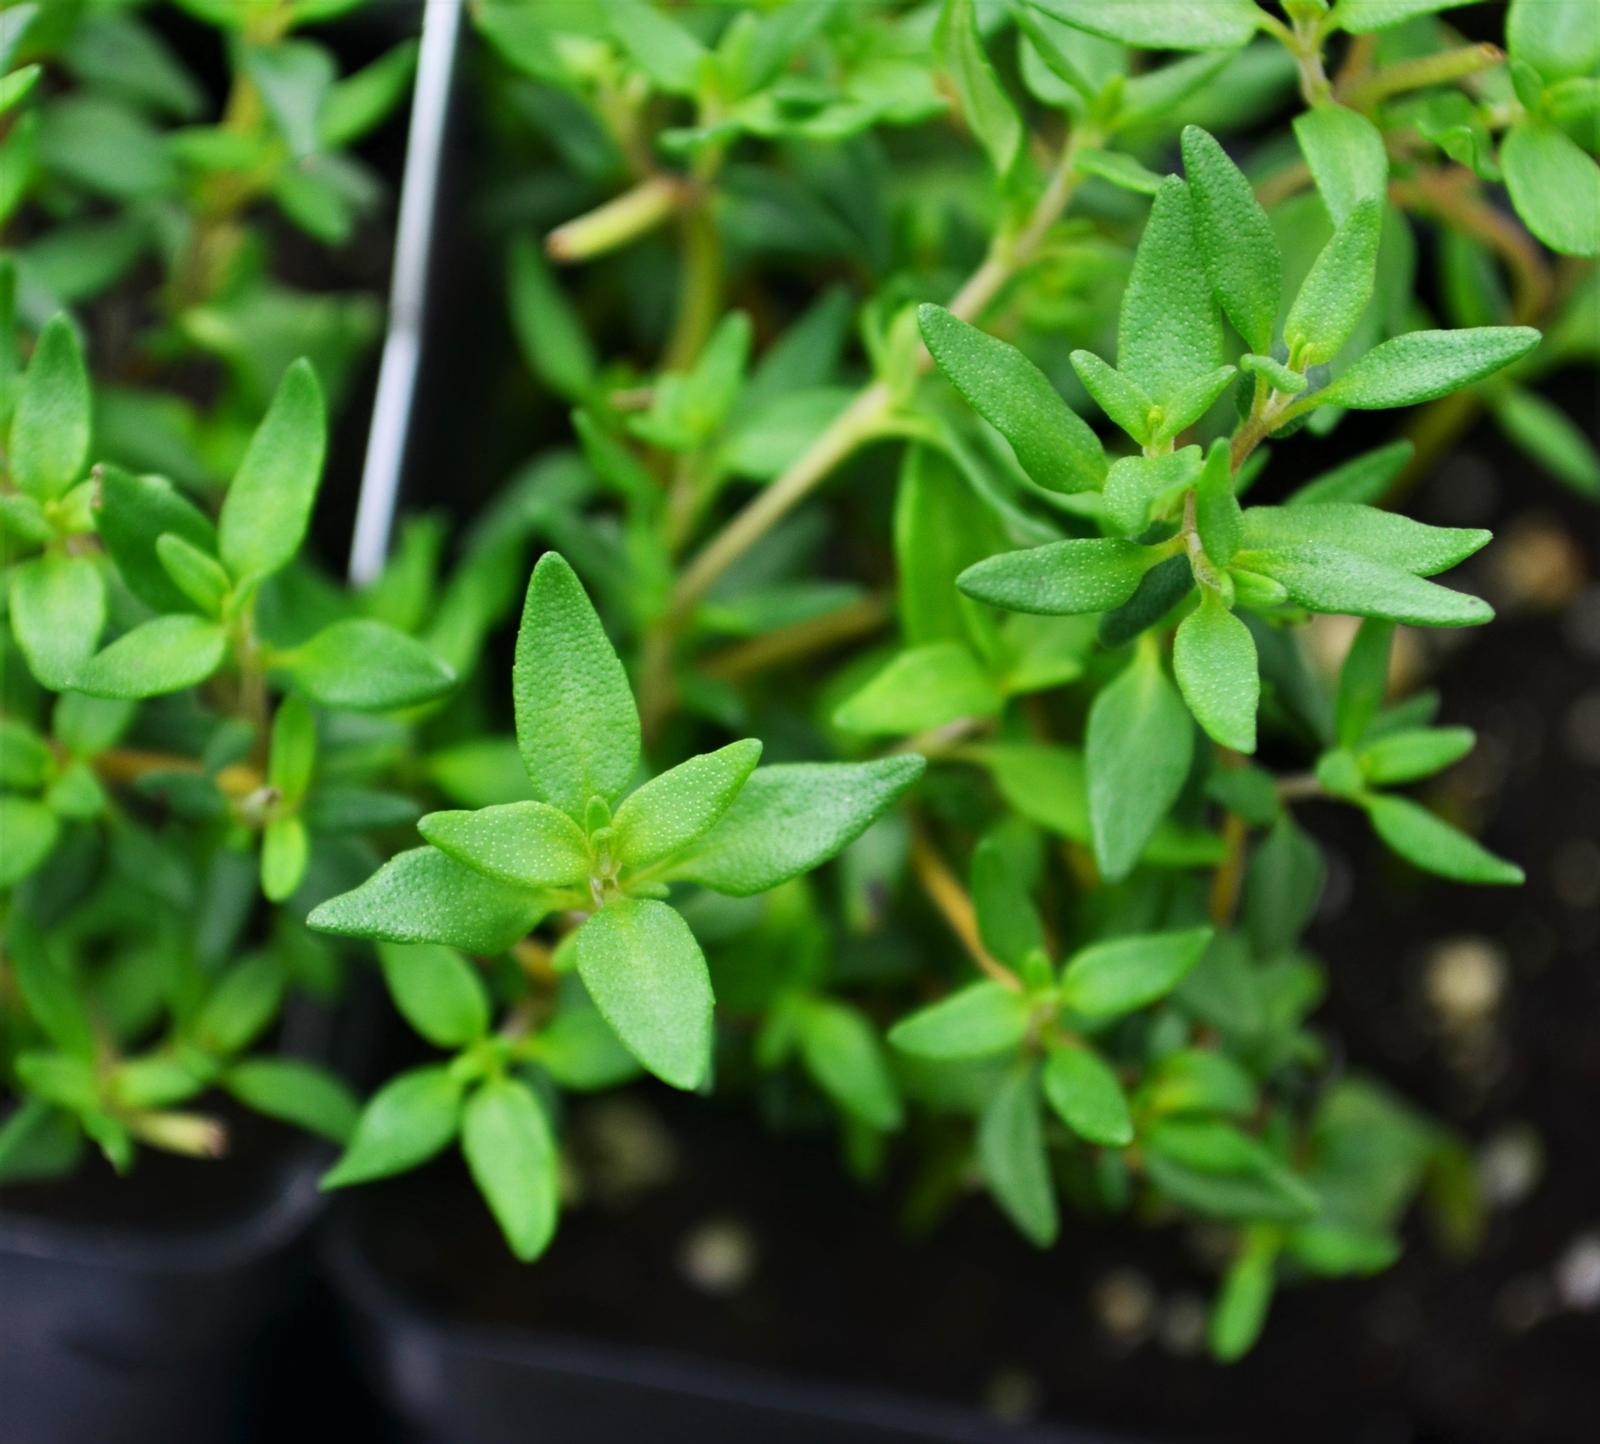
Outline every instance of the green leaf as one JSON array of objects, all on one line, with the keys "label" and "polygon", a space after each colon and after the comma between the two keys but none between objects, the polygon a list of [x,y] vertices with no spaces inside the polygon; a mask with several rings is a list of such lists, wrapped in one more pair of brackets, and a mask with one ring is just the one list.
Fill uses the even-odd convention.
[{"label": "green leaf", "polygon": [[640,868],[674,854],[710,830],[733,803],[759,761],[763,745],[756,739],[744,739],[710,753],[696,756],[649,781],[625,799],[614,818],[614,848],[619,859],[628,867]]},{"label": "green leaf", "polygon": [[1209,133],[1193,125],[1182,132],[1182,152],[1193,205],[1195,234],[1209,280],[1226,315],[1252,351],[1266,354],[1271,349],[1282,289],[1282,261],[1272,227],[1248,180]]},{"label": "green leaf", "polygon": [[1280,1164],[1262,1144],[1229,1124],[1203,1119],[1163,1119],[1151,1124],[1142,1136],[1150,1182],[1176,1202],[1204,1214],[1231,1219],[1296,1222],[1314,1215],[1319,1203],[1312,1187]]},{"label": "green leaf", "polygon": [[282,903],[297,889],[304,878],[309,860],[309,838],[305,822],[298,813],[270,819],[263,829],[260,871],[262,892],[268,901]]},{"label": "green leaf", "polygon": [[[1196,55],[1127,76],[1116,124],[1119,130],[1165,123],[1170,125],[1179,106],[1221,77],[1238,76],[1243,83],[1243,105],[1255,104],[1259,95],[1274,96],[1284,87],[1284,68],[1269,46],[1252,46],[1239,54],[1215,53]],[[1123,71],[1119,59],[1113,70],[1119,74]]]},{"label": "green leaf", "polygon": [[565,1007],[530,1040],[531,1051],[539,1064],[560,1087],[578,1092],[610,1089],[639,1075],[639,1065],[586,997],[579,1006]]},{"label": "green leaf", "polygon": [[787,764],[756,768],[721,819],[668,866],[667,877],[688,880],[735,897],[761,893],[824,863],[857,838],[921,776],[926,762],[918,755],[902,755],[858,764]]},{"label": "green leaf", "polygon": [[1170,442],[1182,431],[1202,418],[1222,394],[1237,373],[1235,367],[1227,364],[1199,377],[1172,396],[1161,410],[1161,421],[1152,438],[1155,444]]},{"label": "green leaf", "polygon": [[339,150],[362,138],[377,127],[409,95],[417,65],[419,41],[405,39],[374,61],[333,84],[328,91],[317,118],[318,139],[322,150]]},{"label": "green leaf", "polygon": [[16,718],[0,717],[0,787],[36,791],[48,782],[55,770],[55,758],[49,745],[31,725]]},{"label": "green leaf", "polygon": [[1017,852],[1001,831],[992,831],[980,841],[972,857],[972,894],[981,941],[996,957],[1014,968],[1023,968],[1030,955],[1047,951],[1043,925],[1029,895],[1029,877],[1018,861]]},{"label": "green leaf", "polygon": [[1600,165],[1555,124],[1537,120],[1523,120],[1508,130],[1499,153],[1513,205],[1530,230],[1550,248],[1562,254],[1591,258],[1600,254]]},{"label": "green leaf", "polygon": [[1592,500],[1600,500],[1600,454],[1587,433],[1562,410],[1537,393],[1515,386],[1497,387],[1489,402],[1501,431],[1526,454],[1575,491]]},{"label": "green leaf", "polygon": [[873,1130],[890,1131],[900,1127],[903,1109],[873,1024],[859,1010],[830,1000],[807,999],[798,1018],[800,1055],[809,1074],[819,1086],[841,1109]]},{"label": "green leaf", "polygon": [[1089,1018],[1115,1017],[1144,1007],[1170,993],[1202,957],[1212,937],[1212,928],[1202,927],[1180,931],[1122,937],[1091,945],[1075,953],[1063,969],[1060,996],[1064,1005]]},{"label": "green leaf", "polygon": [[513,241],[509,253],[508,302],[512,324],[523,355],[535,374],[557,393],[577,402],[587,396],[594,384],[599,364],[585,328],[547,266],[535,239],[521,235]]},{"label": "green leaf", "polygon": [[105,586],[97,566],[91,558],[51,553],[14,564],[9,570],[8,600],[12,630],[36,680],[50,690],[61,691],[73,685],[80,668],[93,652],[106,618]]},{"label": "green leaf", "polygon": [[[33,926],[18,916],[11,926],[7,940],[8,962],[27,1013],[51,1042],[64,1052],[82,1058],[92,1058],[96,1048],[94,1033],[75,979],[62,967]],[[24,800],[6,795],[0,798],[0,820],[5,820],[6,853],[25,845],[21,831],[13,832],[14,807]],[[13,865],[8,857],[2,868],[9,873]]]},{"label": "green leaf", "polygon": [[1144,446],[1152,439],[1157,412],[1155,403],[1140,385],[1087,349],[1071,352],[1070,360],[1084,387],[1109,418],[1136,442]]},{"label": "green leaf", "polygon": [[667,372],[655,383],[650,410],[630,421],[632,431],[654,444],[676,451],[688,451],[710,439],[725,423],[740,389],[752,342],[753,328],[749,315],[741,310],[725,314],[706,342],[692,368],[684,373]]},{"label": "green leaf", "polygon": [[936,364],[971,406],[1008,440],[1025,471],[1037,484],[1055,492],[1072,493],[1097,489],[1105,477],[1106,463],[1101,444],[1088,425],[1069,408],[1037,366],[1014,347],[954,317],[940,306],[922,305],[918,311],[921,334]]},{"label": "green leaf", "polygon": [[0,1128],[0,1183],[12,1184],[64,1176],[75,1167],[83,1153],[83,1134],[75,1117],[38,1097],[22,1097]]},{"label": "green leaf", "polygon": [[1341,747],[1354,748],[1364,739],[1382,708],[1387,694],[1393,624],[1375,619],[1364,622],[1353,639],[1340,672],[1335,718],[1336,737]]},{"label": "green leaf", "polygon": [[362,1111],[345,1152],[320,1181],[324,1189],[339,1188],[397,1174],[419,1166],[441,1152],[456,1135],[461,1114],[462,1086],[447,1065],[419,1067],[396,1077],[375,1094]]},{"label": "green leaf", "polygon": [[1265,377],[1273,389],[1292,395],[1298,394],[1306,390],[1309,383],[1306,377],[1285,364],[1269,356],[1247,353],[1240,358],[1240,369],[1248,374]]},{"label": "green leaf", "polygon": [[318,150],[318,123],[321,110],[336,75],[335,61],[328,51],[314,42],[291,40],[262,45],[245,41],[237,50],[242,73],[253,81],[264,106],[293,157],[300,160]]},{"label": "green leaf", "polygon": [[296,554],[304,538],[320,481],[326,448],[327,418],[322,391],[310,362],[301,358],[288,367],[225,495],[217,527],[221,559],[237,580],[258,580],[279,570]]},{"label": "green leaf", "polygon": [[470,811],[439,811],[423,817],[417,827],[426,841],[466,867],[501,882],[531,889],[570,887],[588,881],[592,868],[590,849],[582,829],[566,814],[542,802],[522,801]]},{"label": "green leaf", "polygon": [[551,31],[550,16],[515,0],[484,0],[470,12],[479,31],[511,67],[550,85],[558,86],[568,82],[567,72]]},{"label": "green leaf", "polygon": [[547,1249],[556,1229],[560,1199],[559,1157],[544,1108],[530,1088],[514,1078],[487,1079],[468,1100],[462,1118],[462,1149],[476,1185],[492,1211],[513,1253],[524,1263],[536,1259]]},{"label": "green leaf", "polygon": [[953,640],[911,648],[896,655],[845,701],[834,714],[834,724],[842,729],[866,735],[905,735],[940,726],[959,718],[994,716],[1000,711],[1004,701],[995,683],[967,645]]},{"label": "green leaf", "polygon": [[1216,567],[1225,569],[1242,542],[1243,524],[1242,512],[1235,494],[1227,438],[1218,438],[1208,452],[1196,489],[1196,527],[1206,558]]},{"label": "green leaf", "polygon": [[1401,797],[1372,795],[1361,800],[1378,836],[1394,851],[1422,870],[1465,883],[1496,885],[1520,885],[1526,878],[1521,868],[1490,853],[1468,835],[1456,829],[1415,803]]},{"label": "green leaf", "polygon": [[396,1007],[416,1033],[444,1050],[463,1048],[485,1036],[490,1022],[490,1003],[486,986],[471,964],[457,951],[440,945],[379,943],[377,950],[386,985]]},{"label": "green leaf", "polygon": [[1314,478],[1291,494],[1285,501],[1285,506],[1294,507],[1327,502],[1372,503],[1380,499],[1414,454],[1414,445],[1408,440],[1400,439],[1360,455]]},{"label": "green leaf", "polygon": [[1493,611],[1482,599],[1434,584],[1403,570],[1350,551],[1320,543],[1305,544],[1241,553],[1237,560],[1249,570],[1265,574],[1283,585],[1293,600],[1310,611],[1380,618],[1422,626],[1456,627],[1482,624],[1492,619]]},{"label": "green leaf", "polygon": [[978,1166],[998,1204],[1017,1228],[1038,1247],[1048,1247],[1057,1237],[1059,1223],[1055,1192],[1044,1141],[1042,1110],[1037,1072],[1030,1068],[1011,1072],[992,1097],[979,1122],[977,1141]]},{"label": "green leaf", "polygon": [[162,695],[200,684],[222,665],[228,650],[227,633],[216,623],[192,614],[174,614],[153,619],[129,631],[84,663],[72,678],[72,686],[91,695],[117,699],[136,699]]},{"label": "green leaf", "polygon": [[1212,1354],[1220,1362],[1229,1363],[1240,1359],[1253,1347],[1263,1328],[1275,1286],[1275,1260],[1277,1244],[1264,1248],[1246,1247],[1227,1269],[1210,1321],[1208,1340]]},{"label": "green leaf", "polygon": [[1352,33],[1370,33],[1392,27],[1420,15],[1433,13],[1471,3],[1477,0],[1336,0],[1332,19],[1338,27]]},{"label": "green leaf", "polygon": [[1284,335],[1290,354],[1302,368],[1325,363],[1333,359],[1353,333],[1372,296],[1383,215],[1380,201],[1369,197],[1356,204],[1317,257],[1296,295],[1285,324]]},{"label": "green leaf", "polygon": [[1162,177],[1126,153],[1091,149],[1081,153],[1077,160],[1077,169],[1083,174],[1097,177],[1125,190],[1152,197],[1159,191]]},{"label": "green leaf", "polygon": [[667,13],[639,0],[606,0],[604,16],[612,37],[657,89],[676,95],[691,96],[698,90],[701,67],[708,53],[696,37]]},{"label": "green leaf", "polygon": [[1546,82],[1568,77],[1592,76],[1600,66],[1600,15],[1587,0],[1512,0],[1506,19],[1506,40],[1512,58],[1533,67]]},{"label": "green leaf", "polygon": [[208,1052],[224,1057],[242,1051],[270,1024],[277,1013],[287,983],[282,964],[275,955],[259,952],[235,964],[216,982],[193,1021],[191,1032],[194,1041]]},{"label": "green leaf", "polygon": [[1105,647],[1120,647],[1160,621],[1192,591],[1195,585],[1194,571],[1189,556],[1181,553],[1170,556],[1153,566],[1145,573],[1132,597],[1121,606],[1104,614],[1097,630],[1098,641]]},{"label": "green leaf", "polygon": [[89,1059],[39,1050],[18,1053],[15,1060],[15,1076],[22,1090],[80,1115],[86,1124],[100,1108],[99,1085],[93,1064]]},{"label": "green leaf", "polygon": [[1312,543],[1335,546],[1419,576],[1431,576],[1455,566],[1492,541],[1492,533],[1480,528],[1445,528],[1424,524],[1401,514],[1356,504],[1328,502],[1284,507],[1253,507],[1244,511],[1240,547],[1255,550]]},{"label": "green leaf", "polygon": [[1242,47],[1253,37],[1262,15],[1252,0],[1208,0],[1201,5],[1188,0],[1078,0],[1026,0],[1030,5],[1057,19],[1086,31],[1138,47],[1156,50],[1198,50]]},{"label": "green leaf", "polygon": [[1405,729],[1382,736],[1357,754],[1364,775],[1370,783],[1381,786],[1392,786],[1413,782],[1433,775],[1451,766],[1469,753],[1475,744],[1476,736],[1472,729],[1463,727]]},{"label": "green leaf", "polygon": [[945,0],[934,39],[942,65],[951,75],[963,117],[988,154],[996,173],[1002,177],[1008,175],[1020,154],[1023,137],[1022,122],[985,52],[978,26],[976,0]]},{"label": "green leaf", "polygon": [[241,1061],[227,1070],[218,1081],[225,1090],[252,1110],[344,1145],[352,1135],[360,1114],[360,1105],[343,1081],[317,1065],[293,1057],[264,1057]]},{"label": "green leaf", "polygon": [[64,314],[58,314],[43,327],[22,380],[11,423],[9,458],[11,478],[21,490],[44,502],[63,496],[81,476],[88,459],[91,424],[91,394],[84,358],[74,325]]},{"label": "green leaf", "polygon": [[1120,308],[1117,367],[1145,390],[1157,404],[1167,404],[1192,382],[1217,370],[1222,360],[1222,325],[1196,237],[1189,189],[1179,177],[1169,176],[1162,182],[1138,247]]},{"label": "green leaf", "polygon": [[1024,995],[988,979],[972,984],[935,1003],[921,1009],[894,1025],[887,1037],[895,1048],[915,1056],[939,1059],[969,1059],[986,1057],[1016,1049],[1026,1034],[1031,1010]]},{"label": "green leaf", "polygon": [[216,532],[209,519],[162,477],[136,475],[104,463],[96,468],[99,484],[99,504],[96,510],[96,530],[128,588],[141,600],[158,611],[187,610],[189,602],[162,564],[155,549],[162,535],[173,534],[208,553],[215,554]]},{"label": "green leaf", "polygon": [[899,613],[903,634],[910,645],[949,640],[971,641],[978,609],[956,590],[956,578],[963,569],[1006,543],[993,515],[942,452],[926,445],[908,447],[899,477],[894,516],[894,546],[899,585]]},{"label": "green leaf", "polygon": [[80,693],[68,692],[57,699],[52,718],[52,728],[57,741],[72,755],[80,758],[91,757],[114,745],[128,729],[138,709],[133,703],[92,698]]},{"label": "green leaf", "polygon": [[576,936],[577,969],[596,1006],[626,1046],[646,1069],[674,1087],[693,1090],[705,1080],[711,1063],[713,994],[703,953],[683,917],[663,902],[625,897],[607,904],[580,928]]},{"label": "green leaf", "polygon": [[1194,482],[1202,466],[1199,447],[1191,446],[1163,456],[1132,456],[1120,458],[1110,467],[1104,491],[1105,512],[1109,521],[1124,532],[1138,534],[1146,528],[1152,507],[1160,502],[1168,505]]},{"label": "green leaf", "polygon": [[157,538],[155,550],[158,560],[189,606],[196,608],[205,616],[215,618],[221,615],[231,584],[227,573],[215,559],[176,533],[167,533]]},{"label": "green leaf", "polygon": [[386,711],[430,701],[453,689],[457,679],[454,670],[422,643],[383,622],[355,617],[328,625],[298,647],[274,655],[272,667],[286,674],[295,688],[316,703],[329,708],[359,711]]},{"label": "green leaf", "polygon": [[1313,917],[1323,891],[1326,872],[1319,847],[1286,813],[1275,823],[1251,859],[1247,870],[1244,909],[1245,924],[1253,951],[1260,958],[1273,958],[1294,946]]},{"label": "green leaf", "polygon": [[496,881],[458,863],[430,846],[399,853],[361,886],[320,904],[306,920],[312,928],[332,933],[404,943],[434,942],[487,956],[503,952],[533,928],[549,911],[548,895]]},{"label": "green leaf", "polygon": [[1260,688],[1256,647],[1248,627],[1228,609],[1213,591],[1205,590],[1201,606],[1185,619],[1176,632],[1173,653],[1174,674],[1191,713],[1213,740],[1245,755],[1255,752],[1256,720]]},{"label": "green leaf", "polygon": [[1143,646],[1131,664],[1097,694],[1089,711],[1085,752],[1090,816],[1095,857],[1105,879],[1117,881],[1131,870],[1179,794],[1190,767],[1193,751],[1193,725],[1180,697],[1163,672],[1157,650]]},{"label": "green leaf", "polygon": [[625,672],[576,574],[561,555],[548,551],[532,572],[517,640],[512,689],[519,746],[536,795],[581,822],[592,796],[614,803],[621,795],[638,767],[640,751],[639,718]]},{"label": "green leaf", "polygon": [[1154,1116],[1191,1113],[1228,1114],[1247,1117],[1256,1107],[1258,1088],[1246,1070],[1223,1052],[1191,1047],[1165,1056],[1151,1069],[1146,1086],[1141,1091],[1141,1102]]},{"label": "green leaf", "polygon": [[304,795],[310,783],[316,760],[316,733],[315,720],[308,706],[298,697],[285,698],[274,716],[272,724],[268,768],[268,781],[286,804],[297,804]]},{"label": "green leaf", "polygon": [[1044,1065],[1043,1086],[1046,1099],[1065,1124],[1087,1142],[1110,1147],[1122,1147],[1133,1140],[1134,1131],[1128,1103],[1114,1071],[1089,1048],[1075,1046],[1052,1047]]},{"label": "green leaf", "polygon": [[1048,615],[1068,615],[1109,610],[1127,601],[1135,592],[1152,557],[1146,548],[1128,540],[1094,538],[1068,540],[1000,554],[975,564],[961,573],[956,582],[962,594],[1011,610]]},{"label": "green leaf", "polygon": [[1340,227],[1363,200],[1383,201],[1388,180],[1388,159],[1382,137],[1373,123],[1357,112],[1331,103],[1302,112],[1293,119],[1294,133],[1334,225]]}]

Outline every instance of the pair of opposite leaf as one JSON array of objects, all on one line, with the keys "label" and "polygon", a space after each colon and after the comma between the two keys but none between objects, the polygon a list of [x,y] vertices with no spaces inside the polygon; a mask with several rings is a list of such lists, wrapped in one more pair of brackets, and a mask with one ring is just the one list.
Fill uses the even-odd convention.
[{"label": "pair of opposite leaf", "polygon": [[737,897],[761,893],[826,861],[855,839],[915,781],[925,763],[913,754],[857,764],[793,764],[757,768],[762,745],[748,739],[691,759],[628,792],[640,762],[640,724],[626,673],[575,573],[560,555],[547,553],[533,571],[518,636],[512,686],[518,744],[535,798],[529,801],[427,815],[418,826],[428,845],[398,855],[358,889],[324,903],[310,915],[314,928],[396,942],[430,942],[481,954],[503,953],[552,912],[585,914],[567,945],[595,1006],[642,1066],[674,1086],[691,1090],[703,1084],[711,1064],[713,996],[704,957],[684,918],[665,899],[672,882],[693,883]]},{"label": "pair of opposite leaf", "polygon": [[[11,470],[20,492],[7,500],[7,523],[43,550],[11,571],[9,597],[13,629],[36,678],[48,688],[122,700],[144,699],[200,685],[226,666],[271,673],[314,702],[339,709],[388,710],[432,700],[455,684],[452,670],[412,638],[374,619],[337,620],[295,646],[273,647],[256,632],[256,608],[261,586],[295,559],[303,546],[322,476],[327,436],[326,408],[315,372],[303,358],[289,366],[227,490],[216,523],[165,480],[104,465],[85,478],[92,436],[92,393],[78,336],[64,314],[44,326],[22,381],[11,429]],[[109,610],[103,567],[77,540],[93,532],[132,596],[153,614],[96,652]]]},{"label": "pair of opposite leaf", "polygon": [[1189,126],[1182,140],[1188,180],[1168,176],[1158,190],[1122,303],[1117,368],[1084,351],[1071,358],[1087,390],[1142,451],[1109,463],[1099,438],[1020,352],[932,305],[920,308],[921,330],[933,360],[973,408],[1006,438],[1033,483],[1055,493],[1096,492],[1105,536],[1063,540],[989,558],[965,570],[957,583],[965,594],[1009,610],[1049,615],[1105,613],[1102,640],[1123,642],[1184,605],[1172,659],[1178,685],[1192,715],[1216,741],[1242,752],[1254,751],[1259,683],[1255,639],[1234,613],[1240,606],[1272,616],[1331,611],[1427,626],[1470,626],[1490,619],[1486,603],[1426,581],[1487,543],[1484,531],[1432,527],[1363,504],[1308,501],[1293,506],[1240,508],[1240,477],[1227,440],[1173,450],[1178,434],[1200,419],[1237,375],[1222,359],[1224,314],[1250,349],[1243,357],[1252,416],[1265,435],[1288,426],[1319,405],[1380,409],[1430,400],[1491,374],[1535,346],[1539,333],[1521,326],[1404,333],[1359,356],[1332,381],[1315,389],[1308,374],[1340,354],[1371,299],[1382,213],[1378,195],[1339,206],[1340,222],[1288,308],[1277,360],[1283,265],[1269,222],[1246,179],[1209,134]]}]

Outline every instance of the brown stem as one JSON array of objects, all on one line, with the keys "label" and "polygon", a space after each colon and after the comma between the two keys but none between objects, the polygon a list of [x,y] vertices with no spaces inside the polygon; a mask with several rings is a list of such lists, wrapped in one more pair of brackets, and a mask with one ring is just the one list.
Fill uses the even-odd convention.
[{"label": "brown stem", "polygon": [[993,717],[968,717],[960,718],[916,734],[895,745],[886,755],[916,754],[932,758],[949,755],[970,737],[988,730],[996,724]]},{"label": "brown stem", "polygon": [[1378,47],[1378,34],[1374,32],[1352,37],[1342,62],[1334,78],[1334,92],[1336,97],[1342,99],[1352,88],[1360,83],[1372,70]]},{"label": "brown stem", "polygon": [[1273,391],[1259,391],[1257,400],[1248,419],[1231,441],[1229,462],[1235,472],[1255,449],[1283,419],[1284,414],[1293,403],[1294,398],[1286,394]]},{"label": "brown stem", "polygon": [[890,604],[884,596],[876,595],[860,599],[836,610],[730,646],[707,657],[699,665],[703,674],[733,682],[780,665],[786,665],[877,631],[890,617]]},{"label": "brown stem", "polygon": [[[93,760],[94,770],[101,779],[114,785],[135,783],[146,776],[172,772],[204,776],[205,768],[199,760],[179,755],[133,749],[110,749],[96,755]],[[219,789],[229,797],[242,798],[259,790],[264,784],[264,777],[257,768],[244,764],[232,764],[219,770],[214,779]]]},{"label": "brown stem", "polygon": [[1492,248],[1505,262],[1512,281],[1512,321],[1525,325],[1544,313],[1553,291],[1553,278],[1536,242],[1509,215],[1487,204],[1478,192],[1474,176],[1460,167],[1419,171],[1411,177],[1390,182],[1389,196],[1403,208],[1428,214]]},{"label": "brown stem", "polygon": [[990,978],[1013,992],[1021,993],[1025,991],[1022,979],[989,953],[981,941],[974,907],[969,897],[931,843],[921,825],[914,819],[911,846],[911,862],[922,887],[978,967]]},{"label": "brown stem", "polygon": [[551,950],[532,936],[518,940],[511,948],[512,957],[529,979],[543,989],[555,988],[559,980],[553,968]]},{"label": "brown stem", "polygon": [[1264,209],[1270,209],[1311,186],[1313,179],[1309,166],[1303,161],[1296,161],[1278,170],[1261,182],[1255,189],[1256,198]]}]

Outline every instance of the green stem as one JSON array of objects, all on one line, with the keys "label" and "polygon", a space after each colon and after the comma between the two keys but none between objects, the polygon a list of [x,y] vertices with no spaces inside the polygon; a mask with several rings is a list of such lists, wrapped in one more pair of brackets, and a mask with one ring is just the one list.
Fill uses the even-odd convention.
[{"label": "green stem", "polygon": [[[761,492],[716,535],[688,565],[673,593],[671,616],[681,620],[731,564],[816,487],[863,442],[876,434],[892,410],[896,399],[886,381],[872,381],[787,470]],[[1093,137],[1071,132],[1044,192],[1020,232],[996,237],[985,259],[951,299],[948,309],[960,319],[972,321],[989,307],[1005,284],[1030,262],[1071,199],[1077,185],[1076,160],[1081,148],[1094,143]],[[919,374],[931,366],[931,356],[921,347],[917,364]]]},{"label": "green stem", "polygon": [[1344,103],[1354,109],[1368,112],[1390,96],[1433,86],[1448,84],[1499,64],[1505,59],[1504,52],[1493,44],[1484,43],[1465,46],[1394,64],[1379,69],[1354,86],[1342,98]]},{"label": "green stem", "polygon": [[683,249],[683,283],[673,331],[660,368],[665,371],[686,371],[694,364],[713,328],[722,305],[724,265],[720,233],[710,210],[710,190],[698,189],[695,204],[683,212],[680,223]]},{"label": "green stem", "polygon": [[622,247],[659,226],[682,207],[686,187],[682,178],[657,173],[589,212],[556,228],[546,237],[546,250],[551,259],[565,264],[587,260]]}]

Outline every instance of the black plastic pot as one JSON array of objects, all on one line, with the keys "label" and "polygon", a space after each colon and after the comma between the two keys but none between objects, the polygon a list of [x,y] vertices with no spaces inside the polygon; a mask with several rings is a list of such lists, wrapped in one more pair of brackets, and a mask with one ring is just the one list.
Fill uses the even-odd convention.
[{"label": "black plastic pot", "polygon": [[400,1294],[364,1254],[352,1215],[334,1212],[324,1233],[323,1262],[337,1294],[351,1351],[397,1438],[409,1444],[705,1444],[752,1440],[764,1444],[1113,1444],[1107,1434],[1007,1425],[959,1408],[867,1390],[825,1384],[658,1351],[435,1319]]},{"label": "black plastic pot", "polygon": [[216,1226],[180,1231],[135,1230],[62,1223],[0,1210],[0,1436],[9,1444],[179,1444],[248,1440],[280,1360],[289,1318],[307,1286],[304,1237],[322,1202],[315,1181],[326,1160],[304,1151],[287,1160],[258,1204]]},{"label": "black plastic pot", "polygon": [[[77,1217],[59,1217],[22,1188],[0,1194],[0,1444],[268,1444],[284,1437],[279,1412],[286,1392],[301,1398],[309,1376],[320,1389],[336,1339],[327,1325],[328,1305],[316,1272],[312,1227],[327,1206],[317,1182],[337,1151],[332,1145],[241,1115],[239,1158],[213,1163],[146,1156],[137,1218],[122,1204],[126,1182],[80,1175],[73,1202]],[[299,998],[285,1012],[279,1046],[283,1052],[324,1062],[347,1076],[359,1076],[374,1046],[375,984],[359,977],[337,1009]]]}]

